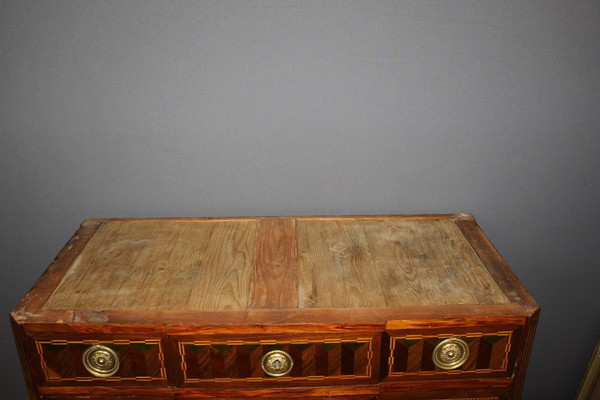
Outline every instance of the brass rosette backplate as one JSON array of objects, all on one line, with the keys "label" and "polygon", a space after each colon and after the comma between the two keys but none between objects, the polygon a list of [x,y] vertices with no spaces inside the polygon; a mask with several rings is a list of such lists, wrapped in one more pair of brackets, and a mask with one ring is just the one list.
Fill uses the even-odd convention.
[{"label": "brass rosette backplate", "polygon": [[120,362],[118,354],[110,347],[103,345],[93,345],[87,349],[83,354],[82,359],[84,366],[89,373],[97,377],[109,377],[114,375],[120,369]]},{"label": "brass rosette backplate", "polygon": [[282,376],[288,374],[291,370],[293,366],[293,360],[291,356],[287,353],[283,351],[279,350],[275,350],[267,353],[263,357],[261,365],[264,372],[270,376],[277,377]]},{"label": "brass rosette backplate", "polygon": [[462,339],[452,337],[454,338],[449,338],[442,341],[435,347],[432,357],[433,363],[438,367],[445,370],[454,369],[463,365],[469,357],[469,345]]}]

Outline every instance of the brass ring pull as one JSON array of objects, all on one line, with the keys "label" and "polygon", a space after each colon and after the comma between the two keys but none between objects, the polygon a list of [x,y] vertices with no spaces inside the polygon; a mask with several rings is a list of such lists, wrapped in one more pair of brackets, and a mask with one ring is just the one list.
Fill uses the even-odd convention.
[{"label": "brass ring pull", "polygon": [[434,349],[432,358],[434,365],[442,369],[448,370],[457,368],[463,365],[469,357],[469,346],[464,340],[457,338],[449,338],[440,342]]},{"label": "brass ring pull", "polygon": [[291,356],[287,353],[283,351],[278,350],[274,350],[269,352],[265,354],[262,360],[261,365],[265,373],[271,376],[276,377],[282,376],[288,374],[291,370],[293,366],[293,360]]},{"label": "brass ring pull", "polygon": [[119,370],[120,364],[119,356],[114,350],[107,346],[101,345],[93,345],[87,349],[83,354],[82,359],[84,366],[89,373],[97,377],[109,377],[114,375]]}]

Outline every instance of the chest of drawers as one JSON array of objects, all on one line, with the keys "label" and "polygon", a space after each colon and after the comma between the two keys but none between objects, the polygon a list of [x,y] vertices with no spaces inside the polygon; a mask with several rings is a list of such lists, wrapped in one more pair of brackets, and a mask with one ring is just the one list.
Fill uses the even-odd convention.
[{"label": "chest of drawers", "polygon": [[31,399],[148,399],[270,398],[313,399],[463,399],[498,400],[519,399],[539,312],[538,307],[469,214],[392,216],[270,217],[151,219],[96,219],[86,220],[10,316]]}]

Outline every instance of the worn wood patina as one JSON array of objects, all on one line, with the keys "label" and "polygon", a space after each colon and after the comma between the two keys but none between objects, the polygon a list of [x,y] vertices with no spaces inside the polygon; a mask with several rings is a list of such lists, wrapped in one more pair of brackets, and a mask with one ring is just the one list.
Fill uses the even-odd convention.
[{"label": "worn wood patina", "polygon": [[199,398],[289,397],[318,399],[324,396],[352,399],[519,399],[539,308],[469,214],[405,216],[323,216],[154,219],[87,219],[11,315],[14,332],[31,398],[66,398],[115,399],[130,396],[152,399]]}]

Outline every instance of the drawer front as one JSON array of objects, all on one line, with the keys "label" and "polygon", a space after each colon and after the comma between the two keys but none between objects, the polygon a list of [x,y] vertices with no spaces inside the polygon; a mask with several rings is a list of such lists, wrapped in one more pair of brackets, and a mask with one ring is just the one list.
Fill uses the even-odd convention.
[{"label": "drawer front", "polygon": [[45,384],[69,385],[74,384],[111,384],[130,383],[136,385],[145,384],[164,384],[167,380],[165,362],[164,349],[160,339],[129,340],[125,339],[105,340],[70,340],[53,339],[51,340],[35,340],[35,348],[39,361],[38,368]]},{"label": "drawer front", "polygon": [[386,366],[387,381],[403,381],[438,379],[491,378],[504,378],[512,376],[519,345],[520,327],[508,327],[477,329],[458,329],[439,331],[401,331],[389,332],[386,340],[388,354]]},{"label": "drawer front", "polygon": [[[176,340],[182,374],[182,385],[187,386],[242,386],[294,384],[322,385],[329,384],[346,384],[356,382],[372,382],[377,381],[380,349],[380,335],[371,335],[356,337],[344,337],[310,338],[304,337],[269,339],[260,338],[228,339],[179,338]],[[278,363],[278,357],[272,358],[274,353],[290,358],[286,360],[281,359],[282,367],[289,366],[289,371],[282,369],[280,374],[269,372],[269,360],[273,363]]]}]

